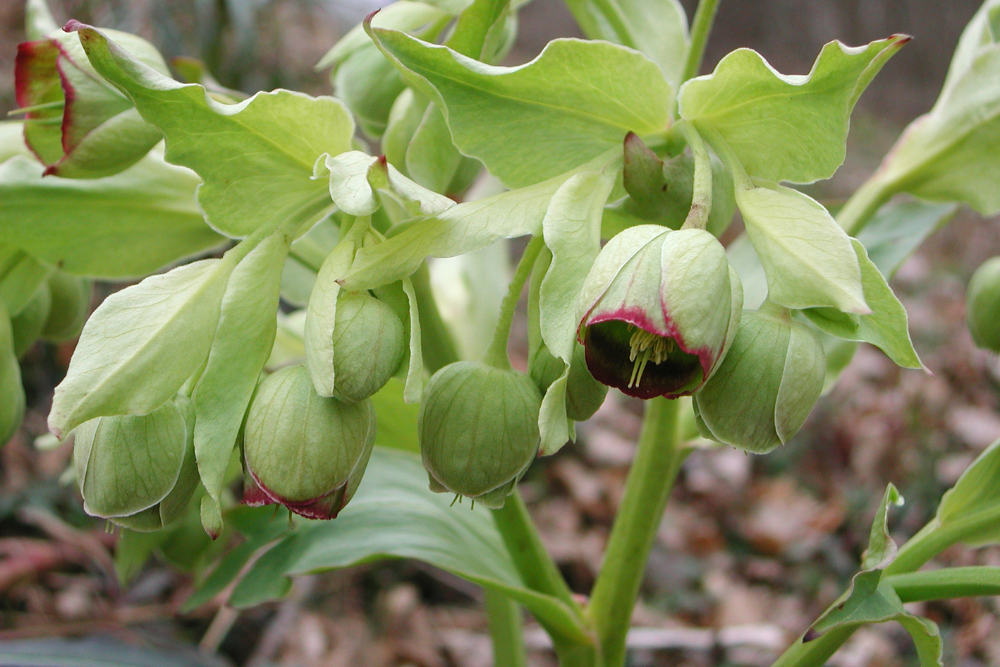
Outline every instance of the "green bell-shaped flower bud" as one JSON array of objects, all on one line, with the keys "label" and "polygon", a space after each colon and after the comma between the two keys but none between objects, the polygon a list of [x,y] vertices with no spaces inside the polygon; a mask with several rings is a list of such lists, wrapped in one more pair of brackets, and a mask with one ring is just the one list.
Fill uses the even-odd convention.
[{"label": "green bell-shaped flower bud", "polygon": [[[608,392],[608,387],[595,379],[587,368],[584,346],[576,344],[574,350],[567,383],[566,402],[567,417],[575,421],[584,421],[591,418],[602,405]],[[559,378],[564,369],[564,362],[555,357],[543,343],[536,351],[529,363],[529,373],[543,395],[554,381]]]},{"label": "green bell-shaped flower bud", "polygon": [[23,417],[25,408],[25,397],[21,381],[20,367],[14,351],[14,339],[10,320],[4,302],[0,299],[0,446],[6,444],[14,434],[19,426]]},{"label": "green bell-shaped flower bud", "polygon": [[48,277],[48,287],[51,298],[51,305],[48,316],[41,333],[42,338],[55,342],[65,341],[77,337],[80,333],[88,315],[93,286],[89,280],[60,271],[55,271]]},{"label": "green bell-shaped flower bud", "polygon": [[700,430],[706,437],[755,453],[765,453],[788,441],[799,431],[822,392],[826,370],[825,358],[821,340],[811,328],[791,319],[788,312],[767,304],[760,310],[745,313],[734,341],[720,367],[704,387],[694,395],[693,403]]},{"label": "green bell-shaped flower bud", "polygon": [[16,316],[11,319],[15,353],[18,358],[22,358],[40,336],[48,319],[51,307],[51,296],[48,286],[43,283],[36,291],[27,304]]},{"label": "green bell-shaped flower bud", "polygon": [[248,505],[281,504],[299,515],[313,519],[334,519],[353,496],[359,485],[373,448],[376,431],[376,416],[371,401],[352,403],[317,395],[305,367],[300,365],[281,369],[267,378],[259,385],[251,402],[245,425],[243,447],[246,475],[243,501]]},{"label": "green bell-shaped flower bud", "polygon": [[74,463],[85,510],[89,514],[107,519],[119,525],[138,531],[156,531],[179,517],[192,498],[199,481],[193,445],[193,413],[186,398],[178,397],[151,413],[141,416],[105,416],[86,422],[74,430]]},{"label": "green bell-shaped flower bud", "polygon": [[463,361],[445,366],[432,376],[426,388],[419,418],[418,430],[423,463],[429,474],[431,491],[450,492],[468,497],[491,508],[502,508],[506,498],[537,455],[540,442],[538,419],[541,400],[539,389],[528,375],[516,371],[500,369],[481,362]]},{"label": "green bell-shaped flower bud", "polygon": [[[24,136],[29,147],[47,168],[45,174],[76,178],[96,178],[116,174],[139,161],[163,138],[158,129],[144,121],[128,98],[102,78],[91,65],[76,32],[55,31],[46,38],[19,44],[15,64],[15,88],[17,101],[25,115]],[[161,55],[151,44],[136,36],[112,30],[105,30],[108,36],[145,64],[169,77],[169,72]],[[72,20],[66,30],[75,29]]]},{"label": "green bell-shaped flower bud", "polygon": [[580,298],[584,314],[578,326],[578,337],[585,347],[587,367],[596,379],[629,395],[645,399],[660,396],[673,398],[694,393],[712,376],[724,356],[738,328],[743,302],[742,286],[719,241],[707,231],[695,229],[670,230],[654,225],[642,225],[630,228],[613,238],[601,251],[585,281]]},{"label": "green bell-shaped flower bud", "polygon": [[978,347],[1000,353],[1000,257],[995,257],[983,263],[977,270],[970,281],[967,295],[966,314],[967,324],[974,341]]},{"label": "green bell-shaped flower bud", "polygon": [[[695,161],[690,153],[682,149],[675,156],[662,158],[644,144],[637,135],[629,132],[624,141],[623,184],[628,195],[606,209],[602,228],[604,235],[611,236],[634,224],[653,223],[678,230],[687,217],[692,204]],[[733,218],[735,203],[732,176],[721,161],[712,156],[711,163],[713,177],[712,206],[707,223],[707,231],[718,237],[727,229]]]},{"label": "green bell-shaped flower bud", "polygon": [[334,358],[334,392],[337,397],[353,402],[362,401],[379,391],[395,373],[402,361],[407,344],[403,324],[390,306],[365,292],[342,292],[337,299],[336,319],[333,334]]}]

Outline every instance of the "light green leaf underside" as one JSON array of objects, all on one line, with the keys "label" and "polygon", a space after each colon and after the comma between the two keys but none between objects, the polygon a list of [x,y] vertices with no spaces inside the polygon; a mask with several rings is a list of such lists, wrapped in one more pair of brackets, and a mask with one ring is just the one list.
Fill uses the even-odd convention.
[{"label": "light green leaf underside", "polygon": [[685,82],[679,96],[680,116],[698,126],[714,129],[726,140],[751,176],[774,182],[809,183],[830,177],[844,161],[850,114],[858,98],[883,65],[909,38],[896,36],[851,49],[836,41],[825,45],[808,75],[783,75],[777,72],[755,50],[739,49],[724,57],[712,74]]},{"label": "light green leaf underside", "polygon": [[925,239],[948,222],[957,210],[957,205],[934,203],[918,200],[894,202],[882,207],[856,237],[864,245],[871,260],[884,276],[891,277],[899,267]]},{"label": "light green leaf underside", "polygon": [[94,29],[80,30],[81,40],[96,70],[130,97],[145,120],[161,129],[166,139],[168,160],[195,170],[205,183],[198,189],[198,200],[210,223],[224,234],[241,238],[261,226],[291,219],[315,220],[330,209],[330,203],[325,184],[311,179],[314,162],[324,153],[335,155],[350,150],[354,127],[349,113],[338,100],[328,97],[314,97],[283,90],[258,94],[236,105],[225,105],[210,99],[201,85],[184,85],[163,76],[138,61]]},{"label": "light green leaf underside", "polygon": [[219,503],[225,483],[225,475],[246,410],[260,374],[271,352],[275,336],[280,276],[291,241],[291,237],[278,233],[267,238],[243,258],[230,275],[222,301],[219,318],[207,363],[192,396],[195,411],[194,444],[200,477],[207,491]]},{"label": "light green leaf underside", "polygon": [[[658,66],[640,53],[609,43],[562,39],[550,42],[536,59],[521,67],[507,68],[486,65],[460,55],[445,47],[427,44],[397,31],[375,29],[371,30],[383,51],[402,66],[412,85],[435,101],[444,113],[456,145],[465,154],[477,158],[509,187],[516,188],[538,183],[572,169],[597,156],[613,146],[620,146],[628,130],[644,135],[664,130],[670,123],[671,90]],[[498,132],[517,140],[497,142],[495,138]]]},{"label": "light green leaf underside", "polygon": [[259,559],[236,586],[229,602],[240,609],[282,596],[287,589],[287,576],[342,568],[386,558],[416,558],[508,595],[525,605],[541,622],[570,631],[574,624],[572,613],[559,600],[527,590],[522,582],[493,523],[491,514],[483,506],[470,511],[468,504],[451,506],[452,497],[430,492],[427,487],[427,475],[416,457],[402,452],[376,448],[357,494],[334,522],[304,522]]},{"label": "light green leaf underside", "polygon": [[847,312],[861,313],[870,312],[865,302],[860,267],[848,236],[822,205],[804,194],[792,189],[777,186],[773,188],[737,189],[736,199],[746,225],[747,234],[763,265],[771,301],[786,307],[796,309],[827,306]]},{"label": "light green leaf underside", "polygon": [[206,225],[195,200],[195,190],[200,180],[189,170],[164,163],[161,152],[155,151],[132,167],[114,176],[91,180],[42,177],[44,166],[26,157],[13,157],[0,166],[0,241],[20,247],[40,259],[73,274],[109,279],[118,279],[145,275],[179,259],[198,254],[218,245],[224,240]]},{"label": "light green leaf underside", "polygon": [[865,300],[873,312],[866,315],[853,316],[828,308],[804,310],[805,315],[823,331],[843,339],[870,343],[880,348],[898,365],[905,368],[924,369],[910,339],[907,323],[907,313],[888,285],[885,279],[868,256],[863,245],[859,241],[851,239],[861,268]]},{"label": "light green leaf underside", "polygon": [[50,431],[61,437],[81,423],[99,416],[122,414],[146,414],[164,404],[203,363],[211,345],[219,315],[219,307],[233,263],[227,259],[210,259],[179,267],[166,274],[152,276],[107,298],[87,321],[65,378],[56,389],[49,418]]},{"label": "light green leaf underside", "polygon": [[350,290],[366,289],[393,282],[416,271],[427,256],[451,257],[468,253],[484,248],[499,239],[540,233],[543,219],[553,196],[562,184],[576,173],[602,168],[619,153],[621,149],[613,149],[577,169],[535,185],[454,206],[441,214],[416,221],[383,243],[358,251],[354,265],[341,284]]},{"label": "light green leaf underside", "polygon": [[989,446],[962,475],[951,490],[945,493],[939,506],[936,517],[932,523],[936,529],[949,528],[960,522],[966,522],[980,527],[963,534],[962,543],[972,546],[980,546],[1000,542],[1000,485],[996,484],[1000,476],[1000,439]]},{"label": "light green leaf underside", "polygon": [[680,85],[689,42],[687,20],[684,9],[677,0],[612,0],[611,5],[618,7],[622,22],[627,34],[622,36],[602,14],[599,8],[600,3],[593,0],[578,0],[566,2],[587,38],[600,39],[633,47],[646,55],[660,66],[669,82],[675,87]]},{"label": "light green leaf underside", "polygon": [[[892,153],[884,172],[879,177],[914,195],[936,201],[956,201],[966,203],[984,215],[993,215],[1000,211],[1000,162],[995,158],[1000,151],[1000,87],[996,83],[1000,77],[1000,44],[994,41],[977,49],[955,55],[965,60],[961,65],[954,63],[944,90],[931,112],[911,124]],[[1000,15],[1000,9],[994,6],[991,11]],[[983,17],[988,8],[981,9]]]}]

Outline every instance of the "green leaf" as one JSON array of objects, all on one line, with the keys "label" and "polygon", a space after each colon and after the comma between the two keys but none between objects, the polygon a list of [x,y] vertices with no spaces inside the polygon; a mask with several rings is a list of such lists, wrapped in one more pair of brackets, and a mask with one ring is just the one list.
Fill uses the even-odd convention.
[{"label": "green leaf", "polygon": [[[586,642],[571,611],[558,599],[528,590],[523,583],[495,527],[491,513],[483,507],[451,506],[451,498],[428,491],[426,473],[416,456],[376,447],[357,494],[333,522],[296,521],[296,528],[256,562],[234,589],[229,604],[243,609],[282,596],[288,589],[287,577],[308,572],[322,572],[389,558],[417,558],[479,584],[504,593],[526,606],[540,622]],[[274,520],[284,523],[283,516]]]},{"label": "green leaf", "polygon": [[940,634],[936,625],[927,619],[918,617],[906,611],[901,600],[887,577],[883,576],[883,569],[892,562],[897,552],[895,544],[889,535],[887,522],[889,507],[902,505],[902,500],[894,486],[889,484],[883,497],[871,528],[868,548],[863,556],[862,563],[863,570],[854,577],[849,591],[809,629],[811,633],[822,633],[841,628],[855,628],[867,624],[897,621],[909,632],[915,643],[921,667],[941,667],[942,646]]},{"label": "green leaf", "polygon": [[255,508],[239,505],[226,513],[226,523],[235,527],[245,540],[225,554],[206,576],[199,581],[190,597],[184,603],[182,609],[186,614],[206,603],[219,594],[240,575],[246,564],[255,553],[284,534],[290,532],[291,526],[287,521],[275,520],[276,514],[275,509],[270,506]]},{"label": "green leaf", "polygon": [[563,183],[577,173],[601,169],[620,155],[620,148],[614,148],[577,169],[535,185],[454,206],[440,214],[412,222],[383,243],[358,251],[352,269],[342,281],[343,287],[354,290],[366,289],[393,282],[416,271],[427,256],[450,257],[469,253],[485,247],[500,239],[540,233],[543,219],[553,196]]},{"label": "green leaf", "polygon": [[[601,39],[634,48],[646,55],[660,66],[667,79],[675,88],[680,85],[689,43],[687,20],[683,6],[676,0],[610,0],[602,2],[595,0],[568,0],[567,5],[588,39]],[[607,6],[617,16],[617,26],[613,24],[601,10]]]},{"label": "green leaf", "polygon": [[872,310],[872,314],[852,315],[828,308],[807,309],[802,312],[823,331],[846,340],[870,343],[880,348],[898,365],[905,368],[924,369],[923,365],[914,349],[909,335],[906,310],[896,297],[877,267],[869,258],[863,245],[857,240],[851,239],[861,270],[865,301]]},{"label": "green leaf", "polygon": [[996,84],[1000,71],[1000,33],[995,29],[1000,21],[1000,4],[993,0],[985,3],[963,33],[941,94],[931,111],[913,122],[904,133],[876,178],[888,184],[892,191],[906,191],[931,201],[965,202],[984,215],[992,215],[1000,211],[1000,192],[995,184],[1000,180],[1000,168],[995,157],[1000,149],[1000,89]]},{"label": "green leaf", "polygon": [[804,194],[789,188],[776,186],[772,188],[759,187],[750,189],[737,188],[736,195],[737,204],[744,218],[747,234],[762,263],[766,275],[770,300],[785,307],[796,309],[829,306],[845,312],[856,313],[871,312],[865,300],[859,263],[849,237],[821,204]]},{"label": "green leaf", "polygon": [[0,121],[0,164],[15,156],[21,155],[27,157],[33,157],[25,142],[23,130],[24,124],[19,121]]},{"label": "green leaf", "polygon": [[107,279],[119,279],[146,275],[180,259],[201,253],[220,244],[224,240],[206,225],[194,197],[199,180],[190,170],[164,163],[161,153],[155,151],[132,167],[114,176],[91,180],[67,179],[51,176],[41,177],[45,167],[25,157],[13,157],[0,166],[0,241],[21,247],[39,259],[74,274]]},{"label": "green leaf", "polygon": [[229,236],[242,237],[262,226],[275,226],[292,218],[303,222],[319,220],[331,207],[325,183],[312,179],[313,165],[322,154],[336,155],[350,150],[354,127],[350,115],[341,103],[331,97],[314,97],[283,90],[258,94],[238,104],[228,105],[214,101],[199,84],[180,84],[144,65],[92,27],[82,27],[79,38],[96,70],[130,97],[144,119],[159,128],[165,136],[168,161],[191,168],[205,181],[198,191],[198,200],[211,225]]},{"label": "green leaf", "polygon": [[221,303],[220,315],[205,367],[192,395],[195,412],[194,443],[200,477],[207,491],[216,502],[220,502],[228,466],[249,402],[274,343],[281,271],[292,239],[290,234],[276,233],[264,240],[246,255],[230,274]]},{"label": "green leaf", "polygon": [[[465,154],[479,159],[509,187],[519,188],[547,180],[587,162],[614,146],[618,148],[628,131],[645,134],[664,131],[670,122],[671,89],[659,68],[640,53],[609,43],[561,39],[550,42],[535,60],[516,68],[495,67],[475,61],[445,47],[424,43],[395,30],[369,29],[379,47],[403,69],[409,83],[436,102],[444,114],[456,146]],[[495,128],[504,127],[503,139],[498,140]]]},{"label": "green leaf", "polygon": [[92,636],[84,639],[51,638],[5,641],[0,658],[0,667],[220,667],[220,661],[179,645],[175,649],[150,648],[104,636]]},{"label": "green leaf", "polygon": [[957,205],[934,203],[918,200],[893,202],[881,208],[870,222],[862,229],[857,238],[866,248],[868,256],[883,275],[891,277],[899,267],[928,236],[948,222],[957,210]]},{"label": "green leaf", "polygon": [[680,89],[679,104],[681,117],[694,123],[699,129],[710,128],[718,132],[730,146],[751,176],[774,182],[809,183],[830,177],[843,162],[850,115],[858,98],[883,65],[910,38],[899,35],[851,49],[836,41],[825,45],[808,75],[780,75],[753,49],[737,49],[721,60],[712,74],[690,80]]}]

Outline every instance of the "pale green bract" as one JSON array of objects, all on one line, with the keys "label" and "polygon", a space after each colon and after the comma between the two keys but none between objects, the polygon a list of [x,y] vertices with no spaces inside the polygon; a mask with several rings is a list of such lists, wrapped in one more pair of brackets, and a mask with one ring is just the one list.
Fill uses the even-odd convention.
[{"label": "pale green bract", "polygon": [[598,172],[582,172],[567,180],[555,193],[543,220],[543,237],[552,254],[552,260],[540,287],[540,334],[551,352],[566,364],[564,371],[549,387],[545,393],[539,413],[540,451],[543,455],[553,454],[569,440],[575,438],[575,430],[566,413],[566,396],[568,376],[579,322],[578,294],[600,248],[600,233],[603,208],[617,180],[620,162],[614,161]]},{"label": "pale green bract", "polygon": [[336,155],[350,150],[354,125],[349,113],[338,100],[328,97],[314,97],[283,90],[258,94],[238,104],[226,105],[212,100],[201,85],[183,85],[158,73],[139,62],[97,30],[87,27],[79,29],[80,39],[96,70],[130,97],[145,120],[159,128],[165,135],[168,161],[191,168],[205,181],[198,190],[198,200],[210,225],[226,235],[240,238],[259,228],[295,219],[305,223],[322,218],[332,207],[325,184],[312,179],[314,163],[323,154]]},{"label": "pale green bract", "polygon": [[807,309],[803,311],[812,322],[822,330],[843,339],[867,342],[879,347],[898,365],[905,368],[924,369],[923,365],[913,347],[908,331],[906,310],[896,297],[877,267],[869,258],[864,246],[857,240],[851,240],[861,268],[865,300],[872,310],[871,314],[852,315],[831,309]]},{"label": "pale green bract", "polygon": [[[508,68],[486,65],[441,46],[431,45],[396,31],[370,28],[370,32],[383,52],[400,66],[411,85],[434,101],[443,111],[456,146],[465,154],[481,160],[489,171],[511,188],[520,188],[558,176],[619,145],[630,130],[641,135],[665,131],[670,124],[671,88],[658,66],[640,53],[610,43],[563,39],[551,41],[536,59],[520,67]],[[517,141],[497,141],[493,138],[500,127],[506,136],[517,136]]]},{"label": "pale green bract", "polygon": [[212,343],[228,278],[236,262],[228,256],[222,259],[203,260],[177,268],[165,274],[152,276],[107,298],[97,309],[85,325],[65,378],[56,389],[49,418],[49,429],[58,437],[63,437],[79,424],[99,416],[149,413],[164,404],[203,363]]},{"label": "pale green bract", "polygon": [[395,281],[416,271],[427,256],[451,257],[479,250],[499,239],[539,234],[552,197],[563,183],[577,173],[602,168],[611,161],[619,158],[621,149],[610,149],[600,156],[577,169],[535,185],[456,205],[437,215],[417,220],[384,242],[358,251],[354,264],[341,283],[347,290],[367,289]]},{"label": "pale green bract", "polygon": [[868,313],[872,311],[866,303],[861,280],[861,270],[849,237],[822,205],[801,192],[780,186],[745,189],[737,187],[736,200],[744,219],[748,235],[763,265],[771,301],[786,307],[796,309],[826,306],[852,313]]},{"label": "pale green bract", "polygon": [[777,73],[757,52],[740,48],[722,59],[713,73],[685,82],[679,94],[680,116],[698,127],[714,129],[726,140],[750,176],[773,182],[809,183],[830,177],[844,161],[850,114],[858,98],[883,65],[910,38],[895,36],[852,49],[835,40],[824,47],[808,75],[784,75]]},{"label": "pale green bract", "polygon": [[212,332],[213,338],[207,361],[192,395],[195,413],[194,446],[200,477],[209,494],[219,504],[225,484],[225,474],[244,416],[260,374],[271,352],[275,336],[280,276],[292,238],[290,233],[276,233],[263,240],[239,262],[229,277],[221,304],[218,323]]}]

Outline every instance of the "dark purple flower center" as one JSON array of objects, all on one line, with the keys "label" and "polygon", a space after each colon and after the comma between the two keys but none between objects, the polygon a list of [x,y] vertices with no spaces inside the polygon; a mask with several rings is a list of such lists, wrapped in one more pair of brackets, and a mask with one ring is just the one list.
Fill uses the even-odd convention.
[{"label": "dark purple flower center", "polygon": [[673,337],[659,335],[622,320],[608,320],[586,326],[584,339],[587,367],[598,381],[621,390],[625,394],[644,399],[660,396],[674,397],[685,394],[687,389],[699,385],[704,373],[698,356],[684,351]]}]

